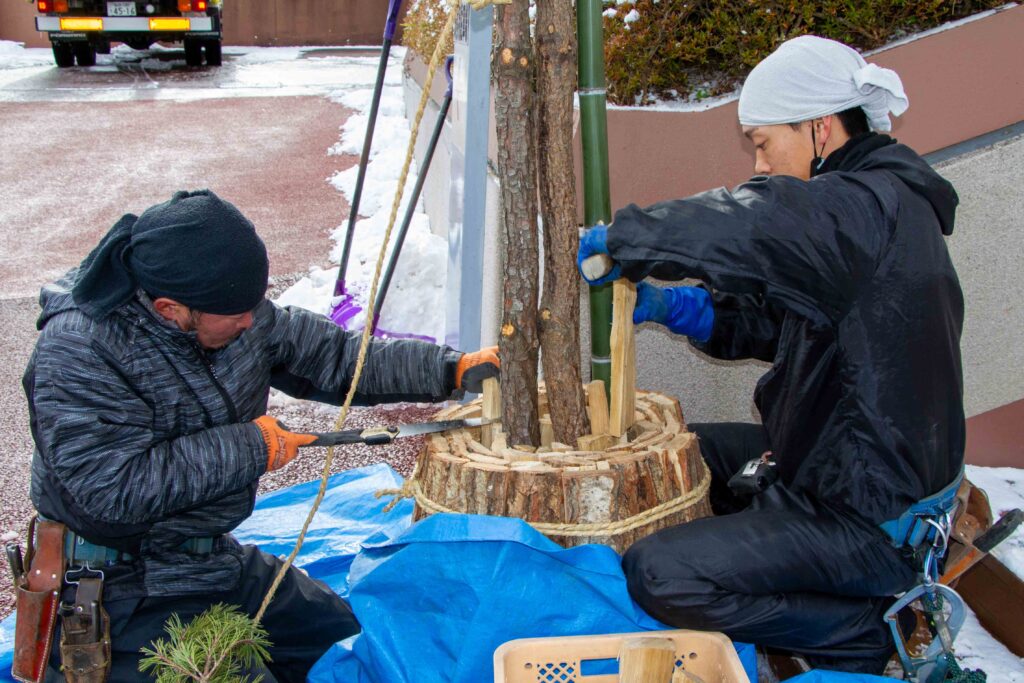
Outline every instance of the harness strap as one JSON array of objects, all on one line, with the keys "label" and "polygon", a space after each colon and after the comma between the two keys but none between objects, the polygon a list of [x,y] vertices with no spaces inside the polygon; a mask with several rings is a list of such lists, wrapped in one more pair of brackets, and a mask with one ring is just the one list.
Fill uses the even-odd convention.
[{"label": "harness strap", "polygon": [[907,547],[915,550],[922,545],[935,539],[936,528],[926,520],[934,519],[953,512],[957,504],[957,492],[964,477],[964,467],[951,483],[939,491],[911,505],[905,512],[895,519],[880,524],[880,528],[890,537],[893,546],[898,548]]}]

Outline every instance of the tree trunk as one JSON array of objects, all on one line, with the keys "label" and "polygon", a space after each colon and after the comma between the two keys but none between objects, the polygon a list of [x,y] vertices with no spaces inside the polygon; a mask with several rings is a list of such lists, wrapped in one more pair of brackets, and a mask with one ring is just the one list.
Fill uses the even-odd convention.
[{"label": "tree trunk", "polygon": [[545,0],[536,4],[536,35],[538,55],[538,148],[540,201],[544,232],[544,284],[539,321],[543,368],[547,387],[554,441],[575,445],[578,438],[589,433],[585,397],[581,379],[579,328],[580,278],[576,272],[575,257],[578,241],[572,147],[573,98],[577,80],[577,50],[575,13],[573,0]]},{"label": "tree trunk", "polygon": [[539,445],[537,356],[538,352],[537,314],[538,268],[537,203],[534,95],[535,64],[530,33],[528,2],[516,2],[497,6],[496,39],[492,69],[495,81],[495,112],[497,132],[497,163],[501,186],[502,210],[506,248],[504,271],[502,327],[499,342],[499,351],[502,361],[501,373],[503,426],[509,445]]}]

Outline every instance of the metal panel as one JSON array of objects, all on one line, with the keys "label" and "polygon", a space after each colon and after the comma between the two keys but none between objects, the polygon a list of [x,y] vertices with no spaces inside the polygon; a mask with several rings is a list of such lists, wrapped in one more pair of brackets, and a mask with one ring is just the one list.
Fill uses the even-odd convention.
[{"label": "metal panel", "polygon": [[481,10],[472,10],[464,4],[460,9],[455,29],[455,62],[453,70],[454,83],[451,119],[455,138],[451,156],[451,207],[450,212],[445,343],[459,349],[473,350],[480,346],[481,336],[485,214],[487,187],[487,153],[490,97],[490,59],[493,18],[493,7],[489,5]]}]

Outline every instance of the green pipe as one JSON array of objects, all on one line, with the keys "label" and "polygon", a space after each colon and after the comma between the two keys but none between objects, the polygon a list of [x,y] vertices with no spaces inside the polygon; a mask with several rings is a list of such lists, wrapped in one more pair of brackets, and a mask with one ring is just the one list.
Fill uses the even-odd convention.
[{"label": "green pipe", "polygon": [[[589,226],[611,223],[605,82],[601,0],[578,0],[577,9],[579,69],[579,88],[584,182],[584,225]],[[610,391],[611,382],[610,345],[612,318],[612,284],[591,288],[589,293],[591,326],[591,378],[604,380],[606,391]]]}]

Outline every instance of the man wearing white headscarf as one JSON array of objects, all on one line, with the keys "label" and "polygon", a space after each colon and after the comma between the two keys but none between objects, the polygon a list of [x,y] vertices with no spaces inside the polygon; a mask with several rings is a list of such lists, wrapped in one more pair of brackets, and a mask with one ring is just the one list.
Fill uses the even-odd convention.
[{"label": "man wearing white headscarf", "polygon": [[[631,205],[617,212],[612,226],[596,226],[580,239],[579,269],[593,286],[622,276],[639,283],[634,321],[661,323],[708,355],[723,360],[759,359],[773,364],[753,392],[761,424],[691,424],[712,473],[711,502],[717,516],[666,529],[636,543],[622,559],[631,595],[653,616],[675,627],[721,630],[733,638],[802,654],[816,667],[880,674],[894,647],[883,616],[896,595],[914,585],[924,546],[909,530],[917,523],[907,509],[924,500],[936,514],[946,511],[962,473],[965,435],[959,343],[963,318],[963,297],[943,237],[951,233],[958,200],[954,189],[912,150],[879,132],[891,130],[889,115],[904,112],[909,104],[897,73],[867,63],[851,47],[808,35],[785,42],[751,72],[741,91],[739,122],[755,150],[755,177],[731,191],[722,188],[645,208]],[[662,280],[700,279],[701,286],[660,288],[640,281],[649,275]]]}]

